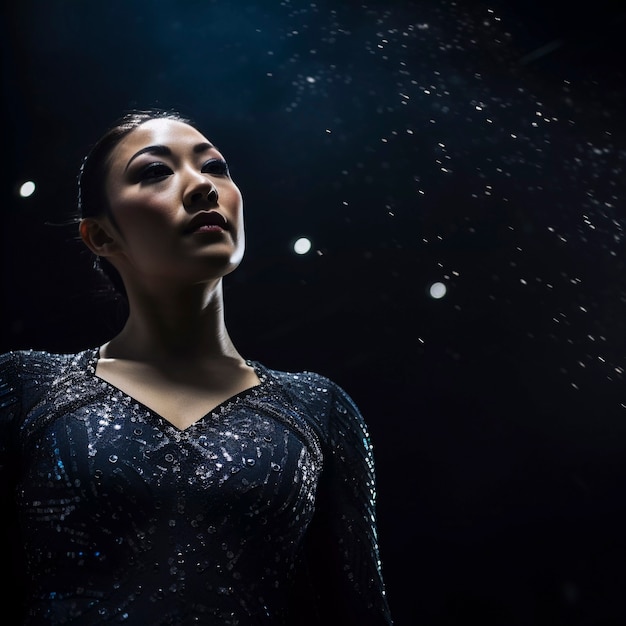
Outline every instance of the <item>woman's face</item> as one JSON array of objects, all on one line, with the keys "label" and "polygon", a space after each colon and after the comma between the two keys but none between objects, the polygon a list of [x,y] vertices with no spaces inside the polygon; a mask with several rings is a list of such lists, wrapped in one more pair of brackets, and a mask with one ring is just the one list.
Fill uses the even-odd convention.
[{"label": "woman's face", "polygon": [[242,195],[231,178],[223,156],[198,130],[182,122],[166,119],[155,119],[144,123],[124,138],[113,151],[110,158],[106,189],[111,211],[119,228],[119,250],[112,259],[124,277],[148,286],[170,281],[189,283],[204,282],[209,279],[219,278],[236,268],[242,259],[245,245]]}]

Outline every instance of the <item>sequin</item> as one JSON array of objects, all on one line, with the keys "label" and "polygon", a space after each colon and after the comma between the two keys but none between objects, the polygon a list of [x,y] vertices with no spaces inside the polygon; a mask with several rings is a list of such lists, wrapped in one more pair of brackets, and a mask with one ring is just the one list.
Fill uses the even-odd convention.
[{"label": "sequin", "polygon": [[392,624],[384,587],[377,540],[375,509],[376,494],[371,441],[362,417],[349,396],[339,386],[319,374],[279,372],[249,360],[262,382],[222,403],[184,431],[95,375],[98,350],[93,348],[71,356],[35,351],[15,351],[0,356],[0,475],[5,507],[23,530],[29,592],[27,613],[22,623],[29,626],[88,625],[127,623],[136,626],[185,626],[192,623],[216,626],[277,626],[334,623],[385,626]]}]

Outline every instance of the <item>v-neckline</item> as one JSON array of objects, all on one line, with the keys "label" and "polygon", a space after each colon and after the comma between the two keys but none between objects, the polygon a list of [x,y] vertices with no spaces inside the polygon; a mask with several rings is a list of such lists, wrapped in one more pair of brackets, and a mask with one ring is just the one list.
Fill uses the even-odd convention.
[{"label": "v-neckline", "polygon": [[226,407],[236,403],[250,395],[256,395],[264,387],[269,375],[267,369],[256,360],[245,359],[245,364],[253,368],[259,380],[259,383],[234,394],[219,403],[184,428],[180,428],[154,409],[113,383],[103,378],[96,373],[97,364],[100,359],[100,347],[93,349],[88,361],[87,370],[101,385],[124,397],[143,409],[168,429],[172,429],[179,434],[188,432],[200,425],[213,415],[224,411]]}]

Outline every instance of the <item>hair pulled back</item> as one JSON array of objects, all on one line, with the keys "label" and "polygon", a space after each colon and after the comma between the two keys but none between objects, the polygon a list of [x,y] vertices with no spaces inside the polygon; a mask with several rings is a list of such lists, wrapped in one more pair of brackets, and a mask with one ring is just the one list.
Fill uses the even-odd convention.
[{"label": "hair pulled back", "polygon": [[[118,144],[129,134],[144,123],[153,119],[169,119],[185,123],[192,124],[191,120],[183,116],[178,111],[155,108],[148,109],[136,109],[127,111],[97,140],[83,160],[80,169],[78,179],[78,211],[79,219],[90,217],[108,217],[113,227],[119,232],[119,228],[111,210],[106,193],[106,182],[110,169],[110,155]],[[96,256],[93,266],[100,274],[106,277],[117,294],[127,299],[126,289],[120,274],[110,261],[103,257]]]}]

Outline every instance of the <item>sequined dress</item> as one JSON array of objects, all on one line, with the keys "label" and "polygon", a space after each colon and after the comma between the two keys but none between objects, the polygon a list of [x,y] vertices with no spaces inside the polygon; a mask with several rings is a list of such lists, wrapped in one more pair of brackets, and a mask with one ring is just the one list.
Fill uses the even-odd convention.
[{"label": "sequined dress", "polygon": [[127,624],[135,626],[200,625],[225,626],[335,624],[367,626],[392,624],[381,571],[375,519],[375,475],[370,437],[359,410],[343,389],[319,374],[280,372],[250,360],[261,383],[230,398],[183,431],[95,374],[97,348],[73,354],[52,354],[40,351],[13,351],[0,356],[0,484],[5,525],[4,554],[14,556],[10,585],[4,587],[3,605],[16,604],[19,592],[26,597],[25,617],[17,623],[32,626]]}]

